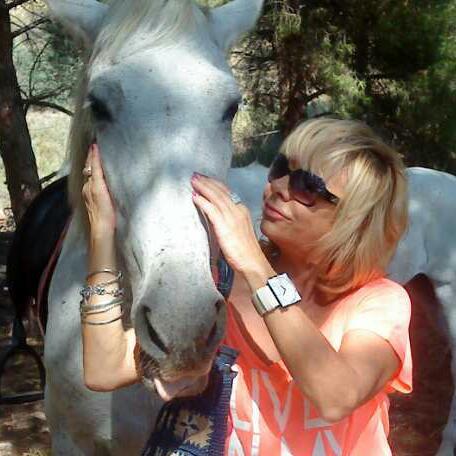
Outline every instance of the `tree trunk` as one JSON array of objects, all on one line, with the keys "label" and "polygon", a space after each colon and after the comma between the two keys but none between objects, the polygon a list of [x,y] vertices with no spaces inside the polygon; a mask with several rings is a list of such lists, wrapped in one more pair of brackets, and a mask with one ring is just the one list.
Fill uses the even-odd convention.
[{"label": "tree trunk", "polygon": [[23,107],[12,55],[12,41],[9,11],[4,0],[0,0],[0,151],[5,167],[6,181],[11,201],[11,207],[17,223],[32,200],[41,189],[36,162],[32,148],[30,136]]}]

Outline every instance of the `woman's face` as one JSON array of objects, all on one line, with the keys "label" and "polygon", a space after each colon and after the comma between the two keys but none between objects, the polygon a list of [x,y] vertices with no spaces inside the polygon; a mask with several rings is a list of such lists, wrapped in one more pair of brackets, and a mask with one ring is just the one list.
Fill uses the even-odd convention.
[{"label": "woman's face", "polygon": [[[266,185],[263,196],[263,215],[261,225],[261,230],[266,237],[279,247],[282,252],[298,257],[306,255],[310,251],[312,244],[330,230],[333,222],[336,210],[336,205],[326,200],[322,197],[318,197],[313,205],[309,206],[294,198],[293,192],[289,187],[289,176],[287,175],[281,178],[273,180]],[[336,175],[326,182],[326,186],[329,191],[340,198],[343,194],[343,180],[340,175]],[[293,169],[298,168],[290,165]]]}]

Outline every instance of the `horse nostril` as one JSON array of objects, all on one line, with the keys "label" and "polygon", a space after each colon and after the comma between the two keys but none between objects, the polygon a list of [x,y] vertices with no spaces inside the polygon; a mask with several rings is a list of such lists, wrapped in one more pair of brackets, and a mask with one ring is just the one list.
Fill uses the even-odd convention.
[{"label": "horse nostril", "polygon": [[211,331],[210,331],[206,341],[206,345],[210,347],[211,345],[212,347],[213,343],[215,337],[217,333],[217,323],[214,323],[214,324],[211,329]]},{"label": "horse nostril", "polygon": [[152,343],[160,350],[167,355],[169,355],[169,351],[168,349],[156,331],[152,326],[148,317],[150,310],[146,308],[145,310],[144,308],[144,316],[146,323],[148,335]]}]

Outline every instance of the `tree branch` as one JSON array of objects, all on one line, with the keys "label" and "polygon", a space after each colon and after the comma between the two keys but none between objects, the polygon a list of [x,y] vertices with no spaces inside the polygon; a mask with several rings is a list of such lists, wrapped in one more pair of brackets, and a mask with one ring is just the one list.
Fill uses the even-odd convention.
[{"label": "tree branch", "polygon": [[43,54],[46,49],[50,44],[50,40],[48,40],[36,56],[32,65],[29,72],[28,84],[30,97],[31,96],[32,96],[33,89],[32,87],[33,83],[32,81],[34,72]]},{"label": "tree branch", "polygon": [[50,108],[63,113],[66,114],[71,117],[73,116],[73,112],[60,105],[56,103],[50,102],[43,100],[33,99],[29,99],[31,100],[24,100],[24,106],[26,110],[31,106],[42,107]]},{"label": "tree branch", "polygon": [[12,40],[19,36],[31,30],[32,30],[40,25],[49,21],[47,18],[42,18],[38,20],[11,33]]},{"label": "tree branch", "polygon": [[364,77],[368,80],[378,80],[383,79],[396,80],[400,80],[405,79],[405,75],[403,73],[402,75],[398,73],[394,74],[393,73],[389,74],[374,73],[374,74],[367,75]]},{"label": "tree branch", "polygon": [[11,2],[9,2],[6,6],[7,10],[10,10],[23,4],[28,2],[30,0],[15,0]]},{"label": "tree branch", "polygon": [[327,88],[323,88],[305,96],[305,100],[307,104],[308,103],[313,100],[327,93]]},{"label": "tree branch", "polygon": [[58,172],[59,171],[56,171],[40,179],[40,184],[42,185],[46,183],[52,179],[57,176]]}]

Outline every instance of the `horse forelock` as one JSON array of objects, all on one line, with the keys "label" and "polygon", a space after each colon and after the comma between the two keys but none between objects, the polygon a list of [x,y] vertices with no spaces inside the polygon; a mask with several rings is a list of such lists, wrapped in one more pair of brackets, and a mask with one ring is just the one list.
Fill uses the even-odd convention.
[{"label": "horse forelock", "polygon": [[77,93],[75,112],[71,124],[68,145],[68,154],[70,158],[71,164],[68,186],[69,203],[76,218],[81,220],[86,232],[88,232],[88,223],[87,214],[84,208],[82,193],[82,189],[84,182],[82,171],[85,165],[88,153],[89,146],[94,136],[93,125],[91,115],[85,104],[87,89],[87,69],[84,69],[82,74]]},{"label": "horse forelock", "polygon": [[[84,181],[82,174],[88,151],[89,146],[94,137],[94,132],[91,113],[86,104],[89,76],[98,59],[114,63],[127,53],[131,54],[145,49],[176,44],[198,26],[198,17],[204,19],[207,15],[207,9],[198,7],[193,0],[134,0],[127,2],[123,0],[114,0],[110,5],[89,59],[83,70],[77,94],[75,112],[72,122],[68,144],[71,163],[71,169],[69,181],[69,199],[75,215],[79,216],[87,233],[88,222],[82,198],[82,188]],[[139,36],[148,38],[143,40],[136,40],[135,44],[130,44]]]},{"label": "horse forelock", "polygon": [[[100,32],[96,40],[91,60],[98,58],[109,59],[113,61],[124,56],[141,50],[145,48],[152,48],[173,44],[181,38],[187,36],[188,32],[196,27],[198,18],[197,11],[202,12],[192,0],[132,0],[127,2],[123,0],[114,0],[111,4]],[[140,38],[135,40],[136,36]]]}]

